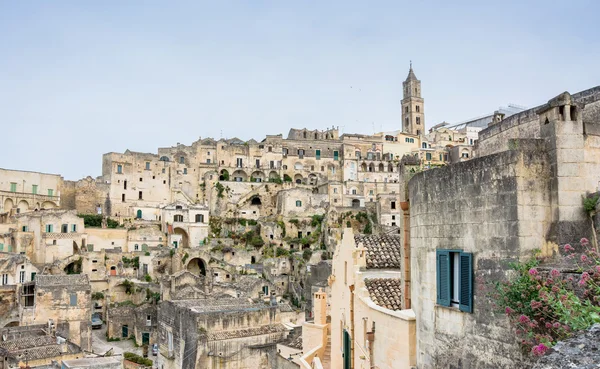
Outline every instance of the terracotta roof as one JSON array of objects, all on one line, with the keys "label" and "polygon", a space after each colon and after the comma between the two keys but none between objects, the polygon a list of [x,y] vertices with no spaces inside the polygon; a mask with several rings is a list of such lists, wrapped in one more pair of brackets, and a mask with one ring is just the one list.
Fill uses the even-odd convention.
[{"label": "terracotta roof", "polygon": [[258,327],[252,328],[243,329],[212,332],[208,333],[208,341],[222,340],[233,339],[243,337],[257,336],[262,335],[280,333],[289,331],[281,324],[274,324],[272,325],[266,325]]},{"label": "terracotta roof", "polygon": [[355,240],[356,244],[362,243],[366,249],[366,264],[367,269],[399,269],[401,265],[401,240],[399,236],[393,235],[356,235]]},{"label": "terracotta roof", "polygon": [[401,296],[402,280],[398,278],[376,278],[374,279],[365,279],[365,284],[371,299],[377,305],[390,310],[402,310]]}]

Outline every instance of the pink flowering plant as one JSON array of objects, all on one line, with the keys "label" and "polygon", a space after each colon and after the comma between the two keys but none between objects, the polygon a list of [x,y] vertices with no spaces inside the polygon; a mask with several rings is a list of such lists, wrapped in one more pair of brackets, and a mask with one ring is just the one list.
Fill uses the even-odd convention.
[{"label": "pink flowering plant", "polygon": [[516,275],[508,281],[496,282],[491,296],[496,306],[509,318],[525,351],[537,356],[542,355],[551,347],[559,341],[567,338],[577,331],[586,329],[595,323],[600,323],[600,257],[590,246],[586,238],[579,241],[586,249],[586,253],[575,259],[574,248],[570,245],[562,246],[569,258],[576,260],[581,278],[566,277],[557,269],[541,271],[539,252],[526,262],[511,263]]}]

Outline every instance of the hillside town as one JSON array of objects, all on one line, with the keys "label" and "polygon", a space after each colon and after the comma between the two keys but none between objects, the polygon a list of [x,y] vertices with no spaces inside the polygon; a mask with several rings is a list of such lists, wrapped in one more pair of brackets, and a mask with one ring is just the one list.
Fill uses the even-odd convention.
[{"label": "hillside town", "polygon": [[[403,84],[397,130],[372,134],[340,132],[339,127],[296,128],[255,139],[198,137],[193,143],[160,148],[154,153],[110,152],[102,156],[102,174],[69,181],[60,175],[0,168],[0,368],[323,369],[498,368],[557,368],[569,359],[569,351],[561,353],[562,341],[597,334],[591,327],[600,320],[597,292],[600,267],[597,239],[600,184],[600,86],[576,93],[549,91],[546,104],[529,109],[512,105],[463,122],[431,124],[425,129],[426,113],[421,83],[411,65]],[[553,288],[564,292],[562,316],[544,304]],[[594,339],[588,338],[578,360],[594,362]],[[529,286],[514,293],[509,282],[518,277]],[[566,316],[581,316],[576,326]]]}]

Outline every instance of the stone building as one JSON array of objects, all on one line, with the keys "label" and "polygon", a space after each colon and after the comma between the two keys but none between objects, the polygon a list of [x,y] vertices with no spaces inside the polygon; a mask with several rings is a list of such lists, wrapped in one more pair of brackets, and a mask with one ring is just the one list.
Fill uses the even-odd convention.
[{"label": "stone building", "polygon": [[580,237],[590,237],[591,227],[582,205],[582,197],[597,192],[600,179],[600,88],[597,87],[574,95],[564,93],[537,108],[525,111],[494,123],[480,133],[476,159],[432,171],[416,174],[409,183],[412,287],[412,306],[417,318],[417,368],[431,368],[446,366],[511,368],[526,366],[528,357],[522,355],[519,344],[504,315],[497,314],[485,294],[485,282],[506,279],[510,268],[506,261],[530,258],[535,248],[559,263],[563,258],[559,246],[567,243],[578,244]]},{"label": "stone building", "polygon": [[332,266],[332,274],[329,279],[331,288],[331,317],[330,336],[331,368],[410,368],[416,364],[415,349],[415,315],[402,297],[404,286],[404,258],[405,254],[400,237],[393,235],[354,235],[351,228],[346,228],[341,241],[334,255]]},{"label": "stone building", "polygon": [[236,368],[243,367],[270,368],[268,351],[274,353],[274,347],[287,336],[288,330],[283,324],[285,314],[279,307],[250,302],[240,299],[222,297],[218,299],[210,298],[191,300],[165,301],[160,305],[158,314],[159,326],[159,345],[160,349],[159,364],[167,368],[204,368],[216,366],[223,368]]},{"label": "stone building", "polygon": [[425,133],[424,104],[424,100],[421,95],[421,81],[417,79],[412,68],[412,62],[406,79],[403,83],[403,98],[401,103],[402,109],[402,113],[403,131],[419,137]]},{"label": "stone building", "polygon": [[17,214],[40,209],[52,209],[61,206],[60,199],[60,189],[64,179],[59,175],[34,172],[3,169],[0,168],[0,213]]},{"label": "stone building", "polygon": [[22,284],[19,293],[19,310],[21,318],[20,325],[43,324],[59,324],[66,323],[68,328],[64,330],[65,337],[83,350],[91,350],[91,292],[90,285],[87,275],[41,275],[37,274],[33,282]]}]

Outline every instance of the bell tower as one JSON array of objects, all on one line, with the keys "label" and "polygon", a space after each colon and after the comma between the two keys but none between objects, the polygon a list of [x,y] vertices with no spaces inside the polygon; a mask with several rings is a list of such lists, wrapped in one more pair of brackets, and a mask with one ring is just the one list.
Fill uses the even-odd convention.
[{"label": "bell tower", "polygon": [[421,96],[421,81],[417,79],[412,67],[412,63],[411,61],[409,73],[406,79],[403,83],[403,98],[401,102],[402,108],[402,130],[403,132],[415,135],[425,135],[424,106],[424,100]]}]

